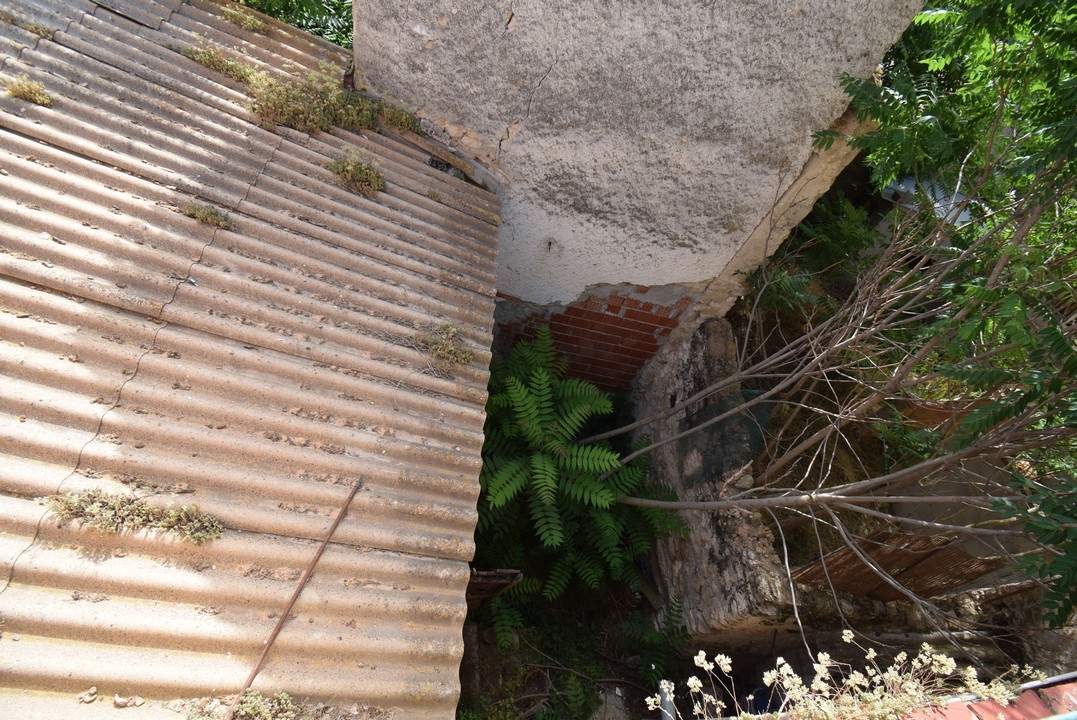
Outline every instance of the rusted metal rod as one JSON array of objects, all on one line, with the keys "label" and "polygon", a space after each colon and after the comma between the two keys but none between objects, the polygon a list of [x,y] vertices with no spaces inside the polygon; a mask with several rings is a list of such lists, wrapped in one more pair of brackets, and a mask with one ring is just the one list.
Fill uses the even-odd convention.
[{"label": "rusted metal rod", "polygon": [[285,609],[280,615],[278,620],[266,643],[258,660],[240,691],[236,702],[229,709],[226,715],[226,720],[232,720],[236,705],[250,687],[262,668],[270,650],[288,618],[294,606],[306,585],[323,553],[350,506],[358,490],[363,486],[364,476],[360,476],[352,488],[347,499],[339,511],[336,518],[309,565],[300,579]]}]

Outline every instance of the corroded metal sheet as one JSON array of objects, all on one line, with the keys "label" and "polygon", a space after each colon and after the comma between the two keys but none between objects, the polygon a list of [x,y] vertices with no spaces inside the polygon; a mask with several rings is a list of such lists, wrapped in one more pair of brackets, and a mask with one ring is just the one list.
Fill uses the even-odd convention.
[{"label": "corroded metal sheet", "polygon": [[879,571],[884,572],[907,589],[924,598],[937,597],[985,576],[1003,565],[1000,559],[975,557],[967,553],[953,537],[941,535],[921,535],[899,532],[879,531],[859,541],[859,550],[875,564],[875,568],[866,563],[850,548],[844,547],[826,554],[823,558],[798,569],[793,576],[797,582],[822,589],[829,589],[884,601],[906,599],[905,595],[882,577]]},{"label": "corroded metal sheet", "polygon": [[[95,684],[101,693],[163,698],[230,694],[239,690],[306,567],[356,481],[363,484],[254,683],[255,689],[393,709],[400,717],[449,718],[455,709],[488,373],[498,206],[496,196],[432,167],[428,139],[416,144],[393,132],[307,134],[258,126],[240,85],[183,57],[178,50],[209,40],[242,53],[271,73],[296,73],[329,62],[343,74],[348,53],[268,19],[268,34],[246,32],[228,22],[214,2],[19,0],[10,13],[53,32],[43,38],[14,23],[0,23],[0,79],[24,76],[41,83],[53,101],[51,108],[0,95],[0,572],[0,687],[76,694]],[[37,499],[95,488],[142,499],[159,507],[195,504],[226,524],[222,538],[197,545],[166,533],[143,531],[108,534],[58,519]],[[357,148],[385,173],[387,189],[367,199],[344,189],[325,165],[348,148]],[[439,326],[451,327],[472,361],[445,366],[422,349],[421,335]],[[228,217],[226,228],[207,225],[179,212],[188,203],[210,204]],[[74,703],[64,717],[80,717]]]}]

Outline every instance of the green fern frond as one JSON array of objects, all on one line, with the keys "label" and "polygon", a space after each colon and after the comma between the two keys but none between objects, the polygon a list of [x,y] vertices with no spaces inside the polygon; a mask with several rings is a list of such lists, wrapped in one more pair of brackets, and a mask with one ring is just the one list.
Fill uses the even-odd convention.
[{"label": "green fern frond", "polygon": [[531,487],[536,497],[545,505],[553,505],[557,497],[559,481],[559,473],[556,465],[550,457],[542,453],[536,453],[531,456]]},{"label": "green fern frond", "polygon": [[524,487],[527,483],[528,477],[528,463],[526,458],[518,457],[509,461],[492,475],[487,482],[487,498],[491,507],[496,508],[503,506],[512,500]]},{"label": "green fern frond", "polygon": [[551,378],[548,370],[544,368],[536,368],[530,376],[528,386],[532,400],[535,405],[539,427],[545,431],[554,417],[554,410],[553,403],[554,391]]},{"label": "green fern frond", "polygon": [[524,623],[522,614],[517,607],[506,601],[501,596],[492,600],[490,606],[490,611],[492,618],[492,622],[499,647],[506,649],[512,646],[515,636],[515,631],[523,627]]},{"label": "green fern frond", "polygon": [[567,588],[572,574],[572,563],[569,555],[565,554],[560,556],[553,564],[548,573],[543,588],[543,595],[548,600],[553,600],[561,596]]},{"label": "green fern frond", "polygon": [[594,474],[599,475],[615,470],[621,467],[618,453],[600,445],[587,445],[570,447],[565,460],[565,467],[573,472]]},{"label": "green fern frond", "polygon": [[523,597],[535,594],[542,590],[543,584],[540,580],[534,577],[525,577],[522,578],[504,594],[509,597]]},{"label": "green fern frond", "polygon": [[579,475],[572,477],[566,478],[564,482],[564,489],[567,495],[576,502],[595,508],[608,509],[616,500],[616,496],[613,491],[586,475]]},{"label": "green fern frond", "polygon": [[589,554],[581,553],[573,553],[571,556],[574,569],[576,574],[585,585],[592,589],[598,589],[605,575],[605,569],[603,563],[597,558]]},{"label": "green fern frond", "polygon": [[544,548],[554,549],[559,547],[564,543],[565,537],[564,528],[560,514],[556,506],[543,504],[540,499],[533,495],[530,499],[530,514],[537,535]]},{"label": "green fern frond", "polygon": [[611,491],[619,497],[634,493],[645,483],[648,473],[644,458],[639,458],[634,462],[623,466],[609,477],[606,482]]}]

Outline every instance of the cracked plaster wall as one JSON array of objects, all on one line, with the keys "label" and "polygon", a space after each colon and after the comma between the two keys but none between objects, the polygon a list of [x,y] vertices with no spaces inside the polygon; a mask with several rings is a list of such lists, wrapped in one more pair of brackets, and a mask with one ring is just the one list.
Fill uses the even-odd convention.
[{"label": "cracked plaster wall", "polygon": [[[779,195],[790,187],[810,158],[810,133],[833,124],[847,106],[837,78],[843,72],[867,77],[921,5],[913,0],[819,0],[799,2],[740,0],[722,3],[688,0],[654,3],[572,0],[462,2],[450,0],[356,0],[355,60],[368,86],[413,108],[461,151],[489,165],[502,179],[503,213],[498,289],[534,303],[569,302],[591,285],[627,282],[647,286],[706,282],[730,274],[730,263]],[[719,286],[735,294],[735,284],[726,276]]]}]

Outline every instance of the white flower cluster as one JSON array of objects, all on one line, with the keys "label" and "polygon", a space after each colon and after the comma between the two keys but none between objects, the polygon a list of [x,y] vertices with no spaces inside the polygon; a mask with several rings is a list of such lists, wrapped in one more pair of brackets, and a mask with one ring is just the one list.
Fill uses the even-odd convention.
[{"label": "white flower cluster", "polygon": [[[829,653],[820,652],[812,664],[815,675],[808,685],[784,658],[777,658],[775,668],[764,673],[763,682],[771,691],[771,699],[780,701],[775,713],[787,713],[791,720],[891,720],[917,709],[942,702],[956,692],[969,692],[1004,705],[1015,697],[1009,686],[1000,679],[985,683],[978,680],[975,669],[968,668],[960,672],[954,659],[925,644],[911,661],[905,652],[898,653],[888,667],[882,667],[876,661],[878,654],[873,647],[864,651],[866,664],[862,672],[834,660]],[[712,661],[701,650],[693,659],[694,665],[707,673],[704,678],[690,676],[686,683],[694,718],[710,718],[722,716],[726,706],[718,697],[738,698],[732,679],[732,661],[727,655],[715,654]],[[664,679],[660,684],[661,695],[645,698],[649,710],[660,710],[662,697],[673,699],[675,686]],[[747,720],[752,707],[734,700],[736,715]],[[1022,671],[1015,667],[1010,671],[1017,677],[1036,677],[1036,672],[1026,666]],[[842,634],[843,642],[856,645],[854,632],[846,629]],[[683,720],[678,710],[674,715],[663,709],[666,720]]]}]

